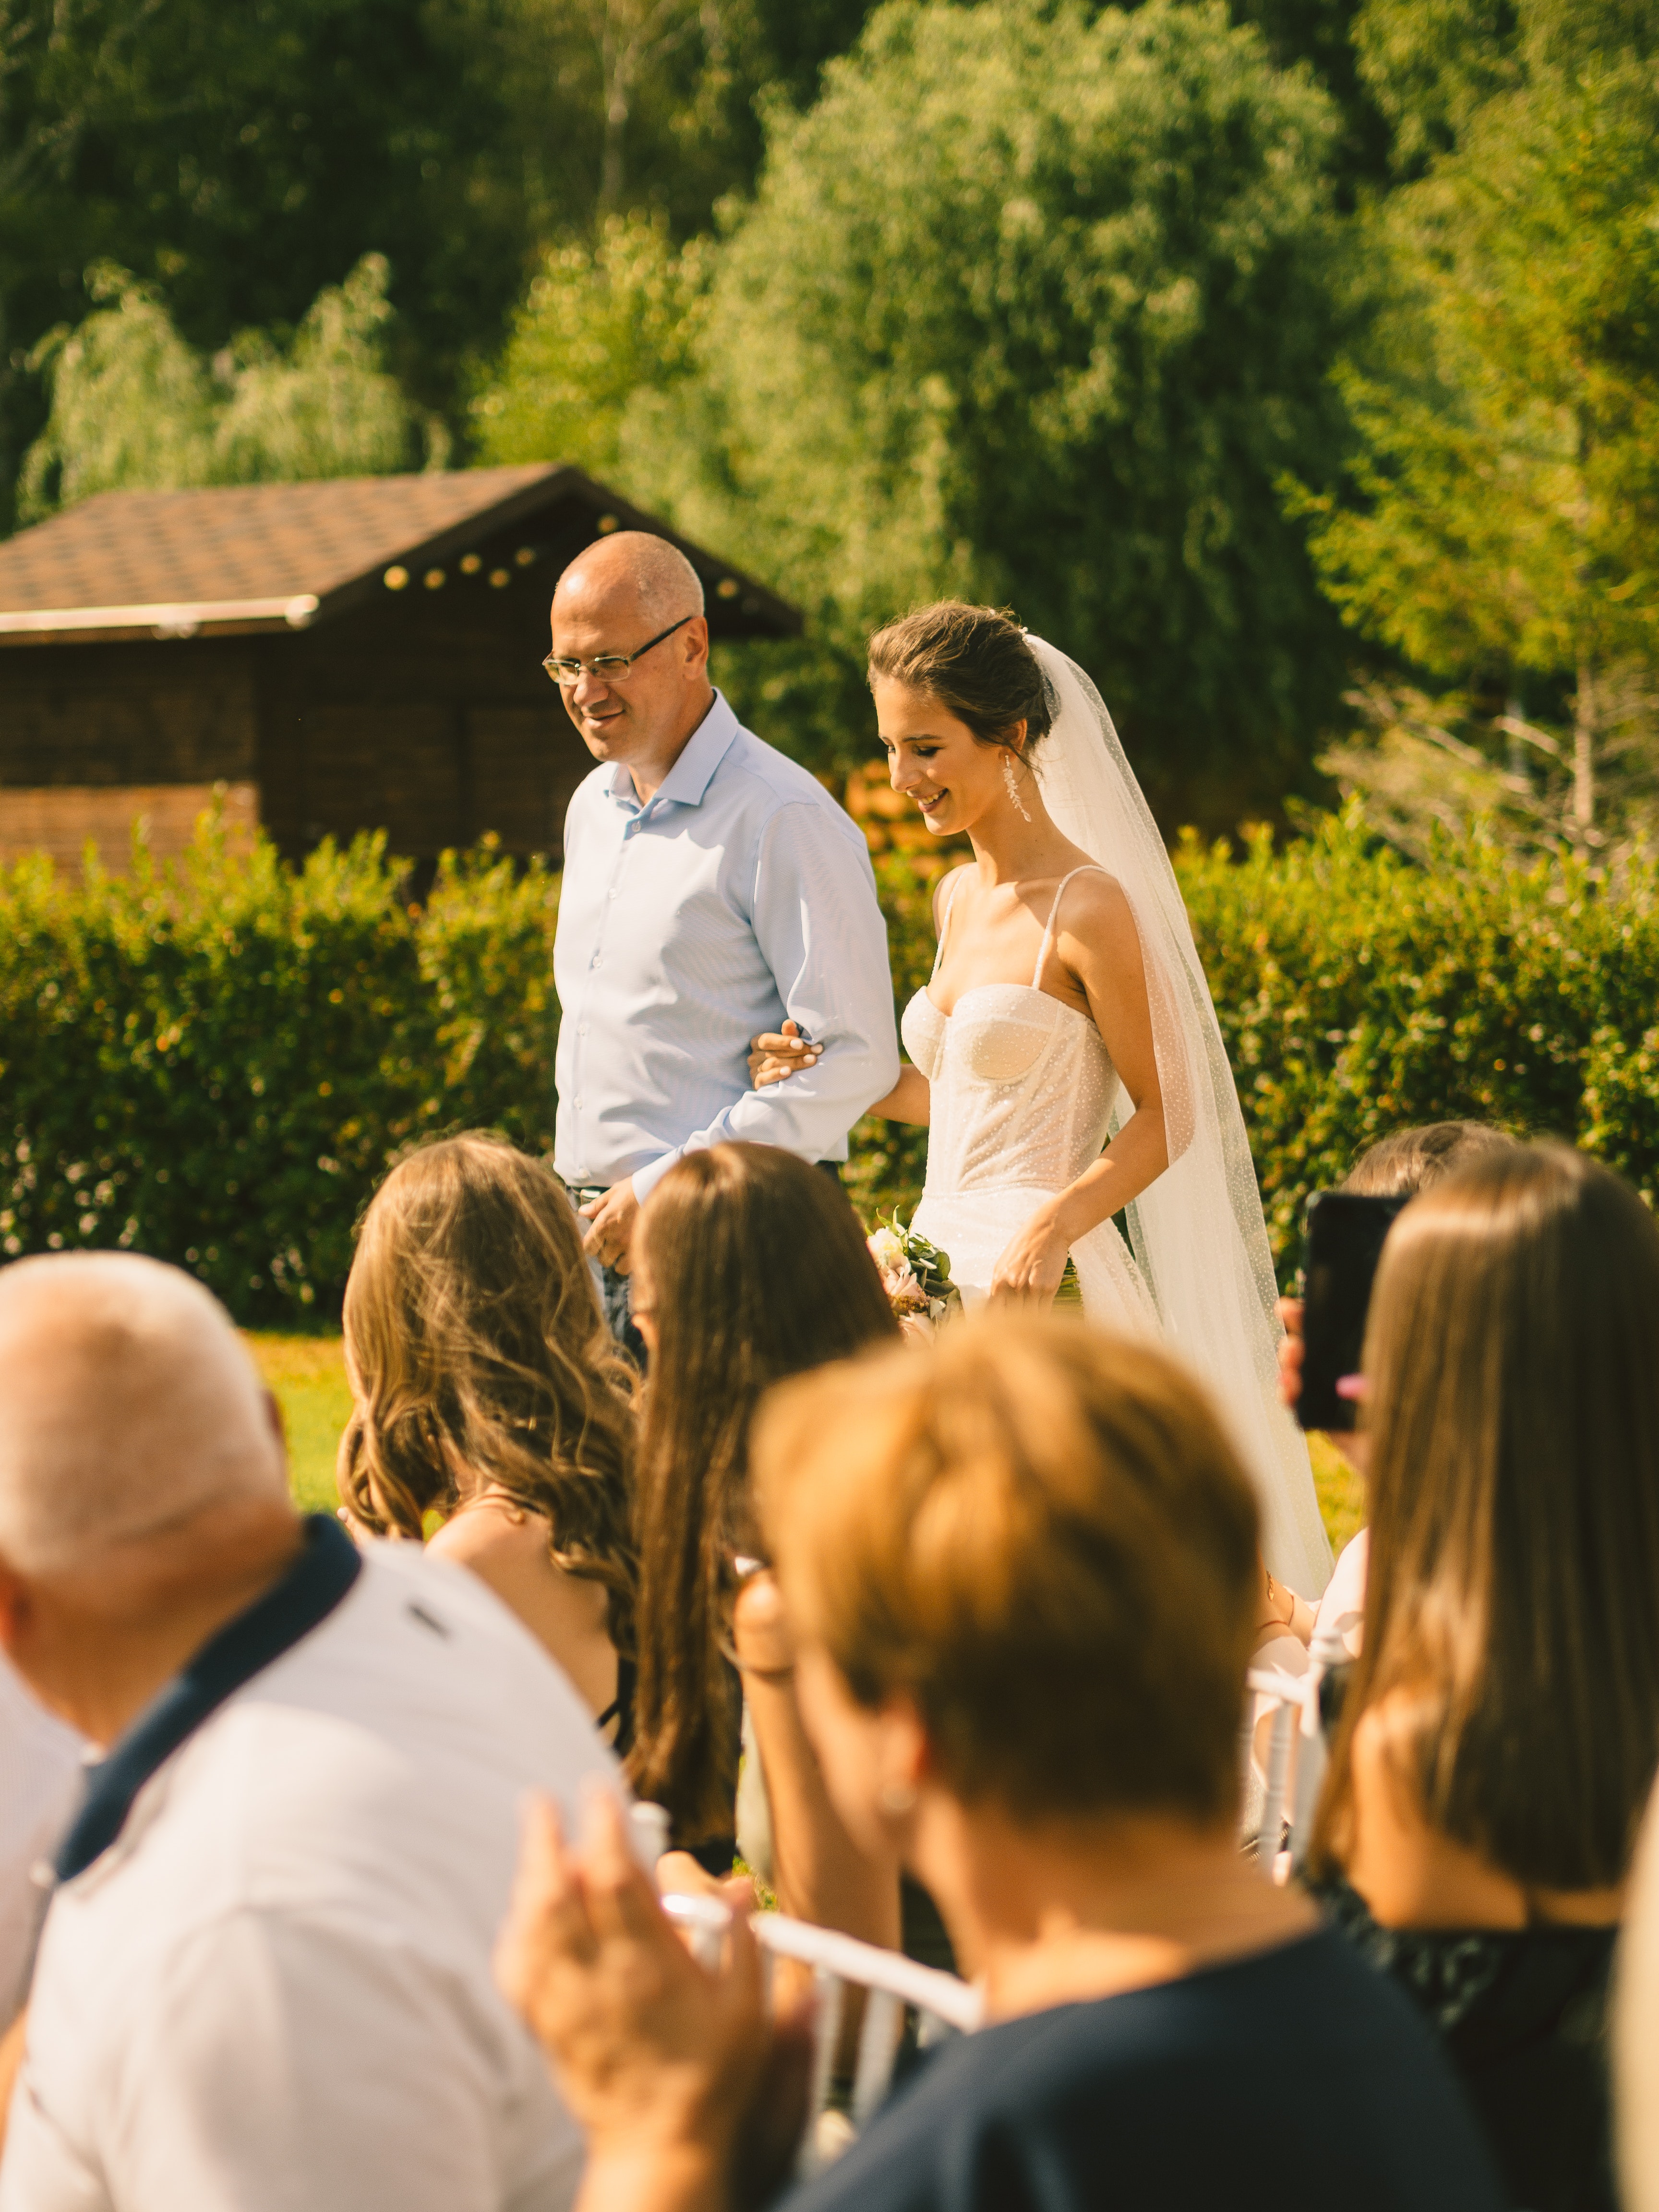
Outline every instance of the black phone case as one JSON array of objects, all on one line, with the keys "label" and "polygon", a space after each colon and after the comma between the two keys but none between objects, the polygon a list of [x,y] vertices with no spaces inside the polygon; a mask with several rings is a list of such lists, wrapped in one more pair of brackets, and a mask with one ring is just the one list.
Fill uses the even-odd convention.
[{"label": "black phone case", "polygon": [[1356,1425],[1357,1403],[1337,1394],[1338,1381],[1358,1371],[1372,1283],[1387,1232],[1408,1200],[1409,1194],[1385,1198],[1332,1190],[1314,1194],[1307,1209],[1302,1387],[1295,1412],[1303,1429],[1349,1431]]}]

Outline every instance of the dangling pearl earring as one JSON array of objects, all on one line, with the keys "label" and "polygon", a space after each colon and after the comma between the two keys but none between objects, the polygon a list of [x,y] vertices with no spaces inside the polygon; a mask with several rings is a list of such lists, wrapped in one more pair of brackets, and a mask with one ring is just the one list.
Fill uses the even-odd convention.
[{"label": "dangling pearl earring", "polygon": [[902,1815],[914,1810],[917,1801],[917,1793],[914,1785],[898,1781],[888,1781],[882,1784],[878,1791],[878,1800],[883,1810],[892,1815]]},{"label": "dangling pearl earring", "polygon": [[1021,800],[1015,776],[1011,750],[1005,746],[1002,750],[1002,770],[1009,799],[1025,820],[1029,823],[1033,819]]}]

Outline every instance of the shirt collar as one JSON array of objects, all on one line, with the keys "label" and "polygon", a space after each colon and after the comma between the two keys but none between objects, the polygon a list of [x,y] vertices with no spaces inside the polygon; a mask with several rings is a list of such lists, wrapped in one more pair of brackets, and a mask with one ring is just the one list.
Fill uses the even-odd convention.
[{"label": "shirt collar", "polygon": [[295,1563],[271,1588],[213,1636],[135,1720],[102,1762],[89,1770],[85,1802],[58,1848],[54,1871],[59,1882],[74,1879],[117,1839],[139,1790],[173,1752],[230,1696],[316,1627],[343,1599],[362,1571],[362,1556],[334,1518],[319,1513],[306,1518],[304,1546]]},{"label": "shirt collar", "polygon": [[[650,804],[673,803],[694,806],[702,803],[713,776],[738,734],[739,726],[734,711],[717,688],[712,703]],[[611,796],[626,808],[641,811],[630,770],[619,763],[609,784]]]}]

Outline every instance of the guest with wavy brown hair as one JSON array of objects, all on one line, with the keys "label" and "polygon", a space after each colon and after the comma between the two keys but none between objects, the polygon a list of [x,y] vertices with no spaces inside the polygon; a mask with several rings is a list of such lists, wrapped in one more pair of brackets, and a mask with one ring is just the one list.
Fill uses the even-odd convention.
[{"label": "guest with wavy brown hair", "polygon": [[1515,2201],[1540,2212],[1599,2212],[1613,2206],[1603,2051],[1608,1978],[1634,1838],[1659,1759],[1659,1230],[1637,1194],[1606,1169],[1559,1146],[1494,1149],[1415,1198],[1389,1234],[1373,1293],[1364,1354],[1371,1531],[1361,1648],[1346,1695],[1311,1858],[1320,1892],[1339,1927],[1412,1994],[1437,2027],[1498,2155]]},{"label": "guest with wavy brown hair", "polygon": [[631,1370],[614,1349],[568,1194],[550,1170],[495,1135],[471,1133],[426,1145],[403,1159],[382,1184],[364,1216],[343,1304],[344,1346],[355,1409],[340,1445],[337,1481],[349,1518],[370,1532],[421,1540],[434,1515],[442,1520],[428,1548],[478,1574],[538,1638],[620,1748],[627,1747],[637,1570],[632,1528],[634,1440]]},{"label": "guest with wavy brown hair", "polygon": [[712,1871],[731,1865],[744,1692],[733,1660],[759,1659],[744,1675],[757,1761],[765,1770],[778,1889],[793,1911],[884,1941],[897,1938],[897,1868],[869,1869],[845,1843],[795,1719],[787,1658],[778,1659],[748,1478],[749,1428],[767,1387],[899,1334],[854,1211],[832,1176],[773,1146],[732,1143],[690,1153],[665,1174],[642,1211],[635,1247],[632,1312],[651,1352],[639,1463],[641,1583],[636,1734],[629,1771],[638,1792],[668,1807],[677,1844],[695,1847]]}]

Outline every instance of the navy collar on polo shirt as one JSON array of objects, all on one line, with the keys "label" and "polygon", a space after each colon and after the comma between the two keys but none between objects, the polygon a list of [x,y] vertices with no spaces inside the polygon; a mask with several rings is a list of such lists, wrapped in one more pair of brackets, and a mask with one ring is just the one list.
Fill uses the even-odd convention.
[{"label": "navy collar on polo shirt", "polygon": [[362,1571],[362,1558],[336,1518],[315,1513],[303,1522],[305,1542],[298,1558],[280,1580],[211,1638],[136,1718],[103,1760],[89,1770],[86,1798],[58,1850],[53,1869],[59,1883],[72,1880],[93,1863],[118,1837],[139,1790],[177,1748],[239,1689],[302,1639],[338,1607]]},{"label": "navy collar on polo shirt", "polygon": [[627,811],[641,813],[660,805],[677,804],[692,806],[700,805],[716,770],[739,732],[736,714],[717,688],[708,712],[685,744],[664,781],[645,808],[641,805],[629,769],[619,763],[610,783],[611,796]]}]

